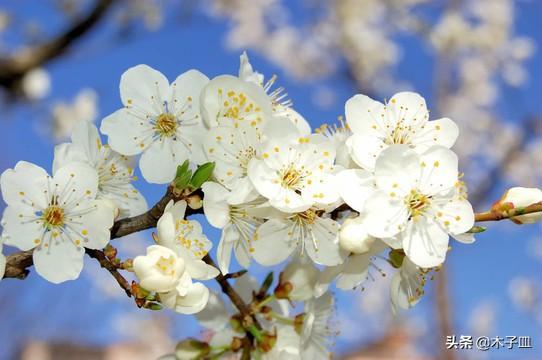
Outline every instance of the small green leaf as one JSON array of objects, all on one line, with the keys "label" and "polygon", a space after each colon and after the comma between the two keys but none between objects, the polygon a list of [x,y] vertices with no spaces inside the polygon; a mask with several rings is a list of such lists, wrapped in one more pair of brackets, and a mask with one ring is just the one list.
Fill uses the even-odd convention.
[{"label": "small green leaf", "polygon": [[466,233],[481,233],[486,231],[487,229],[486,227],[480,226],[474,226]]},{"label": "small green leaf", "polygon": [[190,181],[190,185],[195,189],[200,188],[202,184],[209,180],[213,172],[215,167],[215,163],[213,162],[208,162],[198,167],[198,168],[192,177]]},{"label": "small green leaf", "polygon": [[162,310],[163,306],[160,304],[156,302],[148,302],[150,303],[146,303],[145,308],[155,311],[157,311]]},{"label": "small green leaf", "polygon": [[178,189],[185,189],[189,185],[191,177],[192,177],[192,172],[191,170],[187,170],[187,171],[181,174],[181,176],[177,177],[175,180],[175,187]]},{"label": "small green leaf", "polygon": [[185,160],[183,164],[177,167],[176,178],[181,176],[182,174],[186,173],[189,167],[189,161],[187,160]]},{"label": "small green leaf", "polygon": [[192,176],[192,172],[189,168],[189,161],[185,160],[183,164],[177,167],[176,178],[175,176],[174,184],[176,188],[181,190],[186,188],[190,182],[190,180]]}]

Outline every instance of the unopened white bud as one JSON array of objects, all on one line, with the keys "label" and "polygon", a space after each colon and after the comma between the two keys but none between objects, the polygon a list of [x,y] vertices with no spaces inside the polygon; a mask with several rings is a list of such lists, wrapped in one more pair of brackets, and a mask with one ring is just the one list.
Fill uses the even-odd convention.
[{"label": "unopened white bud", "polygon": [[368,252],[375,240],[375,238],[369,235],[361,221],[360,217],[345,220],[341,227],[339,234],[339,243],[341,248],[346,251],[356,254],[360,254]]},{"label": "unopened white bud", "polygon": [[[515,209],[524,207],[541,202],[542,202],[542,190],[535,188],[513,187],[506,192],[496,205],[505,209]],[[542,213],[538,212],[529,214],[517,216],[510,218],[514,221],[522,224],[529,223],[534,223],[542,220]]]}]

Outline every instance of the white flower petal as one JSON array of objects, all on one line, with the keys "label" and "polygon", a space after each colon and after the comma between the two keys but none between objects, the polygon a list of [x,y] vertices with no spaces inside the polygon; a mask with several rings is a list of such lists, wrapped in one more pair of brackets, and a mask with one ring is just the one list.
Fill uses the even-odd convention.
[{"label": "white flower petal", "polygon": [[363,254],[359,255],[351,255],[346,262],[346,264],[337,278],[337,288],[345,290],[350,290],[355,288],[361,284],[366,278],[368,273],[368,269],[370,264],[370,258],[371,254]]},{"label": "white flower petal", "polygon": [[54,151],[53,170],[53,174],[60,168],[65,165],[71,162],[79,162],[88,163],[88,157],[82,148],[71,143],[63,143],[55,146]]},{"label": "white flower petal", "polygon": [[454,144],[459,134],[458,126],[450,118],[444,118],[427,122],[423,128],[419,130],[413,137],[412,142],[415,146],[416,151],[420,153],[424,152],[427,149],[432,146],[437,145],[443,146],[450,149]]},{"label": "white flower petal", "polygon": [[104,118],[101,123],[100,132],[108,136],[108,143],[112,149],[121,154],[129,156],[136,155],[140,153],[150,146],[153,142],[153,138],[150,134],[155,132],[145,115],[137,115],[133,109],[122,108]]},{"label": "white flower petal", "polygon": [[453,151],[441,146],[433,146],[423,153],[420,157],[422,173],[421,173],[419,185],[419,190],[426,195],[432,195],[442,191],[444,191],[454,187],[458,179],[458,160],[457,156]]},{"label": "white flower petal", "polygon": [[93,199],[96,197],[98,190],[98,175],[95,169],[84,163],[70,163],[57,170],[57,171],[54,175],[54,182],[58,185],[57,194],[59,194],[58,202],[62,206],[75,200],[84,198],[89,199]]},{"label": "white flower petal", "polygon": [[419,267],[426,268],[436,267],[444,262],[448,248],[449,237],[445,230],[439,226],[439,224],[430,219],[421,216],[410,221],[405,229],[400,235],[402,239],[404,251],[410,260]]},{"label": "white flower petal", "polygon": [[351,208],[359,212],[363,211],[364,209],[366,199],[375,191],[374,182],[374,178],[371,173],[360,169],[350,169],[339,172],[336,176],[337,187],[342,198]]},{"label": "white flower petal", "polygon": [[230,208],[227,202],[227,199],[229,195],[229,191],[220,184],[213,182],[207,182],[202,185],[202,189],[204,193],[203,203],[203,207],[205,215],[210,224],[215,227],[220,229],[225,227],[230,221]]},{"label": "white flower petal", "polygon": [[82,243],[86,248],[95,249],[102,249],[107,245],[110,239],[110,229],[113,225],[114,221],[114,211],[105,200],[93,200],[84,205],[95,209],[71,219],[68,226],[77,232],[76,234],[70,232],[70,236],[75,239],[74,237],[82,237]]},{"label": "white flower petal", "polygon": [[158,243],[171,249],[174,249],[176,245],[176,236],[175,221],[172,213],[167,211],[166,210],[162,216],[159,219],[156,226],[157,230]]},{"label": "white flower petal", "polygon": [[[244,81],[236,77],[228,75],[221,75],[213,79],[206,85],[201,93],[200,101],[201,105],[203,118],[208,127],[211,127],[224,125],[229,126],[243,123],[254,127],[260,131],[266,120],[272,116],[272,108],[270,100],[262,87],[252,83]],[[241,94],[245,99],[240,99]],[[236,106],[239,111],[234,111]],[[239,99],[236,104],[235,98]]]},{"label": "white flower petal", "polygon": [[43,235],[45,231],[41,222],[24,220],[35,218],[37,217],[30,207],[20,207],[8,206],[5,210],[2,218],[3,232],[2,236],[3,236],[5,244],[16,247],[24,251],[32,249],[41,242]]},{"label": "white flower petal", "polygon": [[226,241],[225,236],[227,233],[227,231],[231,231],[232,226],[227,226],[223,231],[221,237],[217,250],[217,260],[220,270],[222,274],[229,274],[229,268],[231,260],[231,256],[234,246],[234,242]]},{"label": "white flower petal", "polygon": [[80,246],[76,246],[63,236],[56,239],[58,240],[53,239],[45,244],[35,249],[33,253],[33,262],[37,273],[44,278],[49,281],[56,284],[69,280],[73,280],[78,278],[83,266],[84,247]]},{"label": "white flower petal", "polygon": [[31,204],[43,209],[47,206],[46,198],[42,194],[47,189],[48,175],[46,171],[40,167],[31,163],[23,161],[19,161],[16,165],[14,169],[8,169],[3,172],[0,178],[2,196],[4,200],[8,205],[32,208]]},{"label": "white flower petal", "polygon": [[394,95],[387,104],[387,111],[393,115],[397,121],[402,121],[405,126],[418,126],[427,122],[429,115],[424,98],[419,95],[419,94],[411,92],[401,92]]},{"label": "white flower petal", "polygon": [[247,245],[245,241],[239,241],[235,243],[234,247],[234,251],[236,259],[241,266],[246,269],[250,266],[251,259],[252,257],[250,253],[250,249],[248,243]]},{"label": "white flower petal", "polygon": [[155,103],[160,103],[170,98],[170,88],[168,79],[158,71],[146,65],[142,64],[133,67],[124,72],[120,81],[120,92],[122,103],[126,106],[135,109],[141,110],[148,114],[159,115],[154,111],[156,110]]},{"label": "white flower petal", "polygon": [[167,302],[171,301],[167,298],[174,297],[175,301],[174,306],[171,307],[177,312],[184,314],[194,314],[199,312],[204,309],[208,301],[209,297],[209,289],[200,283],[193,283],[189,288],[185,296],[178,296],[175,291],[168,293],[161,294],[161,298],[164,298]]},{"label": "white flower petal", "polygon": [[380,115],[385,114],[385,109],[383,104],[370,98],[370,97],[364,95],[358,94],[348,100],[345,105],[345,115],[348,126],[352,131],[353,133],[361,135],[365,134],[368,135],[376,135],[380,133],[375,129],[379,128],[383,121]]},{"label": "white flower petal", "polygon": [[420,158],[418,154],[405,145],[392,145],[382,152],[375,164],[375,179],[378,188],[385,191],[390,195],[400,196],[408,193],[416,187],[420,174]]},{"label": "white flower petal", "polygon": [[365,204],[364,220],[363,221],[369,234],[378,238],[388,238],[394,236],[404,228],[409,216],[409,212],[402,199],[396,199],[391,197],[382,191],[377,191],[368,198]]},{"label": "white flower petal", "polygon": [[343,263],[348,254],[348,253],[340,248],[338,234],[339,226],[337,222],[329,218],[318,218],[312,226],[312,233],[307,234],[305,237],[305,249],[310,258],[317,264],[329,266],[333,266]]},{"label": "white flower petal", "polygon": [[441,206],[437,207],[438,215],[436,219],[447,232],[453,234],[461,234],[471,229],[474,225],[474,212],[471,204],[466,199],[455,199],[445,203]]},{"label": "white flower petal", "polygon": [[257,230],[255,235],[255,239],[252,244],[254,251],[252,255],[255,260],[262,265],[269,266],[280,263],[288,258],[294,251],[298,245],[297,241],[293,238],[293,234],[290,233],[292,226],[290,222],[278,219],[271,219],[261,225]]},{"label": "white flower petal", "polygon": [[228,325],[230,318],[227,308],[225,303],[218,293],[214,293],[216,292],[210,290],[209,299],[204,309],[196,315],[199,324],[207,329],[212,330],[216,332],[220,331]]},{"label": "white flower petal", "polygon": [[463,233],[461,234],[451,234],[452,237],[456,240],[465,244],[471,244],[475,242],[475,237],[473,233]]},{"label": "white flower petal", "polygon": [[384,141],[382,137],[369,134],[354,134],[349,138],[347,139],[346,144],[348,151],[354,162],[364,169],[371,171],[374,169],[377,160],[382,151],[389,146]]},{"label": "white flower petal", "polygon": [[178,114],[182,112],[189,117],[197,116],[198,122],[202,122],[201,116],[199,114],[200,112],[199,95],[204,87],[209,82],[209,78],[198,70],[191,69],[178,76],[171,85],[171,98],[173,109],[175,114]]},{"label": "white flower petal", "polygon": [[168,139],[164,139],[166,140],[154,142],[141,156],[139,166],[140,166],[141,172],[146,181],[150,183],[163,184],[171,182],[175,177],[177,165],[180,165],[184,159],[177,159],[173,153],[172,142]]}]

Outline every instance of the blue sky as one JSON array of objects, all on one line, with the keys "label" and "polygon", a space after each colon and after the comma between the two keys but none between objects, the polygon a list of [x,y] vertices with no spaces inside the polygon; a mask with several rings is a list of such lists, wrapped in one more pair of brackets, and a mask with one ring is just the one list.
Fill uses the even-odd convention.
[{"label": "blue sky", "polygon": [[[81,88],[90,87],[99,93],[100,119],[121,106],[118,91],[119,76],[130,66],[143,63],[160,70],[170,79],[191,68],[196,68],[211,77],[225,73],[237,74],[239,53],[225,50],[224,41],[227,25],[197,13],[184,23],[169,22],[159,31],[151,33],[137,30],[134,36],[124,40],[111,36],[111,26],[106,24],[88,37],[71,53],[46,67],[53,80],[53,90],[49,100],[71,100]],[[508,297],[508,282],[517,275],[541,279],[542,262],[529,255],[527,243],[531,238],[540,234],[540,226],[518,227],[510,223],[490,224],[490,230],[479,236],[476,243],[469,246],[455,243],[449,256],[451,293],[457,334],[468,334],[468,318],[473,308],[481,301],[491,301],[498,311],[496,332],[487,336],[532,335],[535,348],[529,355],[542,355],[542,329],[526,314],[515,309]],[[11,339],[21,341],[25,338],[65,339],[102,344],[120,339],[102,323],[136,307],[129,298],[103,299],[92,293],[87,279],[58,285],[49,284],[33,273],[24,281],[9,280],[0,282],[0,343],[4,344]],[[0,134],[4,135],[0,148],[0,171],[13,167],[18,160],[32,161],[50,171],[54,145],[38,131],[48,119],[48,105],[15,104],[0,114]],[[338,74],[322,81],[300,82],[287,76],[260,56],[249,52],[251,60],[257,70],[267,75],[278,74],[280,85],[286,87],[296,109],[308,119],[314,127],[326,122],[331,122],[343,113],[344,101],[354,94],[354,86]],[[540,114],[539,106],[542,89],[542,56],[540,50],[527,64],[530,75],[530,81],[521,90],[505,89],[497,110],[509,121],[516,121],[529,114]],[[399,78],[409,81],[415,90],[426,96],[431,109],[432,97],[431,56],[414,38],[405,37],[400,40],[403,50],[402,61],[396,72]],[[537,44],[542,44],[542,32],[539,25],[542,3],[535,1],[522,1],[517,16],[518,32],[534,39]],[[321,109],[313,103],[314,92],[323,84],[335,93],[336,100],[329,109]],[[194,321],[188,316],[177,316],[173,326],[178,334],[197,334]],[[34,5],[12,3],[6,4],[22,14],[42,19],[47,12]],[[421,316],[433,326],[433,302],[428,296],[410,315]],[[145,185],[141,181],[139,186],[151,204],[163,194],[164,187]],[[357,310],[352,303],[352,293],[337,293],[339,308]],[[355,345],[356,341],[347,340],[336,339],[338,350],[343,351]],[[501,350],[492,354],[491,358],[510,359],[520,355]],[[1,347],[0,359],[8,359],[15,347]],[[428,335],[427,351],[434,350],[436,338]],[[58,19],[51,18],[46,31],[53,31],[58,25]],[[22,324],[24,334],[12,334],[17,324]],[[216,241],[219,232],[209,228],[209,237]],[[16,43],[17,37],[5,39],[8,43]],[[87,260],[88,266],[98,271],[96,265]],[[141,318],[149,313],[141,310]]]}]

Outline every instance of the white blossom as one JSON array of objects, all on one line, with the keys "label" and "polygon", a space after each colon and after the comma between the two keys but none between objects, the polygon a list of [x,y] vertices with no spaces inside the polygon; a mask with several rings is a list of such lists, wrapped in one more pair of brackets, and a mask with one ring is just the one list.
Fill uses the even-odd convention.
[{"label": "white blossom", "polygon": [[[338,265],[325,268],[321,273],[315,287],[315,295],[320,296],[328,290],[332,282],[336,281],[337,288],[344,290],[353,290],[359,286],[368,279],[374,280],[374,276],[370,274],[371,266],[383,275],[382,269],[375,264],[376,256],[384,251],[388,247],[385,243],[378,239],[373,239],[370,243],[368,250],[360,253],[350,253],[343,263]],[[366,233],[362,229],[362,235]]]},{"label": "white blossom", "polygon": [[203,284],[198,282],[194,283],[190,282],[190,283],[183,284],[182,292],[178,289],[164,293],[160,293],[160,300],[163,305],[174,310],[179,313],[186,314],[194,314],[199,312],[204,308],[208,301],[209,297],[209,289]]},{"label": "white blossom", "polygon": [[51,87],[51,80],[50,76],[48,72],[42,68],[35,68],[26,73],[23,78],[21,85],[23,93],[28,99],[33,100],[40,100],[44,98],[49,94]]},{"label": "white blossom", "polygon": [[343,262],[348,253],[340,249],[338,236],[339,224],[330,218],[319,216],[319,209],[311,208],[302,212],[287,214],[280,218],[273,218],[260,225],[255,234],[253,244],[253,258],[259,263],[266,266],[277,264],[285,260],[294,253],[303,256],[307,255],[314,263],[329,266],[337,265]]},{"label": "white blossom", "polygon": [[271,90],[276,80],[276,76],[271,77],[268,81],[264,83],[264,78],[263,74],[253,70],[252,66],[249,61],[248,56],[244,51],[240,57],[239,78],[245,81],[253,83],[262,87],[270,99],[272,103],[273,114],[276,122],[276,118],[282,118],[287,120],[293,124],[298,133],[302,136],[306,136],[311,133],[311,129],[310,125],[298,112],[293,109],[291,100],[287,98],[288,95],[283,87],[279,87],[273,90]]},{"label": "white blossom", "polygon": [[128,156],[142,154],[139,164],[144,178],[151,183],[168,183],[174,179],[177,166],[189,158],[197,164],[205,161],[201,143],[205,128],[200,114],[199,97],[201,90],[208,82],[208,78],[197,70],[190,70],[182,74],[170,85],[168,80],[159,72],[145,65],[139,65],[127,70],[121,77],[120,86],[121,99],[124,107],[105,118],[102,122],[100,130],[108,136],[109,144],[113,150]]},{"label": "white blossom", "polygon": [[[433,146],[420,155],[406,145],[394,145],[382,152],[375,165],[374,180],[361,170],[350,174],[358,177],[358,181],[351,183],[352,191],[341,194],[346,202],[356,206],[354,210],[361,211],[367,231],[370,235],[380,238],[393,248],[403,248],[407,256],[418,266],[426,268],[437,266],[443,262],[447,251],[449,234],[455,235],[467,232],[474,225],[474,213],[471,205],[466,199],[461,182],[458,181],[458,157],[450,150],[440,146]],[[367,200],[361,202],[357,197]]]},{"label": "white blossom", "polygon": [[424,294],[424,287],[427,281],[426,276],[428,270],[422,269],[412,262],[408,257],[404,257],[400,268],[393,276],[390,286],[390,296],[393,314],[397,312],[399,308],[408,309],[416,305]]},{"label": "white blossom", "polygon": [[389,146],[395,144],[402,144],[407,145],[419,153],[423,152],[433,145],[441,145],[449,148],[454,144],[458,134],[458,127],[452,120],[445,118],[429,121],[429,114],[424,99],[416,93],[404,92],[394,95],[387,104],[383,104],[364,95],[357,95],[348,100],[345,106],[347,124],[354,134],[348,139],[347,145],[354,160],[360,167],[369,170],[373,170],[376,161],[380,153]]},{"label": "white blossom", "polygon": [[103,249],[110,240],[110,229],[113,224],[113,208],[106,202],[96,199],[98,188],[98,177],[95,170],[83,163],[71,163],[56,170],[53,177],[49,176],[45,170],[33,164],[20,161],[13,169],[5,170],[0,179],[3,199],[8,205],[3,214],[2,223],[4,229],[3,236],[6,244],[17,247],[22,250],[33,250],[33,262],[38,274],[54,283],[75,279],[80,275],[83,265],[84,248]]},{"label": "white blossom", "polygon": [[51,132],[54,140],[58,141],[63,140],[71,135],[76,124],[80,122],[87,122],[92,123],[95,121],[98,114],[97,95],[95,91],[91,89],[82,89],[76,96],[71,103],[63,103],[63,102],[55,104],[52,109],[52,117]]},{"label": "white blossom", "polygon": [[329,327],[329,322],[334,310],[334,301],[333,297],[329,292],[319,297],[308,301],[305,304],[301,334],[301,359],[329,359],[330,355],[328,348],[330,342],[329,338],[331,335]]},{"label": "white blossom", "polygon": [[271,139],[263,145],[262,159],[253,158],[250,162],[248,168],[248,175],[257,191],[269,200],[270,204],[279,210],[292,213],[304,211],[315,205],[328,205],[338,200],[339,196],[333,176],[335,152],[333,146],[327,141],[317,141],[311,144],[311,138],[300,139],[301,143],[293,144],[284,140]]},{"label": "white blossom", "polygon": [[309,262],[298,260],[300,259],[295,259],[288,264],[280,274],[279,285],[283,287],[287,284],[290,288],[287,294],[289,300],[296,301],[305,301],[315,296],[315,288],[320,272],[314,265]]},{"label": "white blossom", "polygon": [[130,183],[136,179],[133,175],[133,159],[115,152],[107,145],[102,144],[97,128],[89,122],[80,122],[75,125],[71,138],[71,143],[60,144],[55,147],[55,155],[53,165],[53,170],[75,161],[86,163],[95,169],[98,174],[98,199],[107,199],[113,202],[120,211],[120,218],[129,217],[139,215],[147,210],[147,204],[143,195]]},{"label": "white blossom", "polygon": [[208,252],[211,248],[212,244],[203,233],[201,225],[196,220],[185,220],[185,213],[187,205],[185,201],[180,201],[175,204],[172,199],[167,205],[163,214],[158,221],[157,228],[157,235],[156,240],[158,244],[172,249],[178,257],[183,259],[185,263],[185,269],[192,279],[204,280],[208,280],[216,277],[219,273],[217,269],[205,263],[202,259]]},{"label": "white blossom", "polygon": [[135,274],[138,278],[142,287],[148,291],[161,292],[168,292],[175,289],[184,273],[185,267],[183,258],[178,258],[177,254],[170,249],[159,245],[148,246],[146,255],[137,256],[133,262],[133,269]]},{"label": "white blossom", "polygon": [[262,87],[250,82],[243,81],[237,77],[228,75],[222,75],[212,79],[203,89],[201,93],[201,107],[203,118],[208,127],[223,126],[237,127],[242,125],[251,127],[260,133],[264,124],[272,118],[273,114],[272,105],[270,100]]},{"label": "white blossom", "polygon": [[362,217],[359,217],[346,219],[341,225],[339,233],[339,244],[342,249],[351,253],[358,254],[362,254],[368,252],[376,240],[376,239],[368,234],[364,226]]},{"label": "white blossom", "polygon": [[252,244],[254,233],[257,227],[265,221],[261,216],[264,214],[271,214],[268,210],[269,206],[265,206],[262,199],[247,199],[247,197],[240,197],[217,183],[213,182],[205,182],[202,187],[204,194],[203,204],[204,212],[208,220],[211,225],[222,230],[220,241],[217,250],[217,259],[221,272],[226,275],[229,272],[232,250],[239,264],[245,268],[249,267],[253,251]]}]

